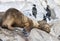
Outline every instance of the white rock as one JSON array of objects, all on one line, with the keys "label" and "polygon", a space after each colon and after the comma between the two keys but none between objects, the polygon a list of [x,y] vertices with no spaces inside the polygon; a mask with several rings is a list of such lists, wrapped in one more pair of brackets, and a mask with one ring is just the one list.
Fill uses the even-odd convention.
[{"label": "white rock", "polygon": [[38,29],[32,29],[30,34],[28,38],[30,41],[59,41],[57,38],[45,32]]}]

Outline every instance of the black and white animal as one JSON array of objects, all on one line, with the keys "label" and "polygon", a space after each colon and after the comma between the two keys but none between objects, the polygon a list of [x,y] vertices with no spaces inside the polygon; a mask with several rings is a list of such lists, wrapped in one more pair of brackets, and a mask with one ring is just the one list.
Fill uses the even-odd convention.
[{"label": "black and white animal", "polygon": [[32,13],[35,18],[36,18],[37,12],[36,6],[37,5],[33,4]]},{"label": "black and white animal", "polygon": [[46,12],[47,10],[46,17],[50,20],[52,19],[50,18],[51,16],[51,12],[49,8],[49,5],[47,5]]}]

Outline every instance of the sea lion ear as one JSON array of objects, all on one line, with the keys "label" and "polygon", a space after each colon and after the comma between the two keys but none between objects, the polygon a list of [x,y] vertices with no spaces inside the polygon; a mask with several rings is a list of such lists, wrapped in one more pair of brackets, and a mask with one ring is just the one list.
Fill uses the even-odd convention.
[{"label": "sea lion ear", "polygon": [[55,24],[49,24],[52,29],[52,26]]}]

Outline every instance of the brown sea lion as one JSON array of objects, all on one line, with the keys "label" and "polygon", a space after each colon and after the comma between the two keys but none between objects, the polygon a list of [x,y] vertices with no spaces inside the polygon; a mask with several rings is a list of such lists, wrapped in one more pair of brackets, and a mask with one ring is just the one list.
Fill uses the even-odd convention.
[{"label": "brown sea lion", "polygon": [[6,27],[11,30],[14,30],[14,27],[18,27],[23,28],[28,32],[30,32],[32,28],[36,28],[40,29],[49,33],[50,31],[50,27],[51,27],[48,23],[43,20],[42,21],[38,21],[38,22],[27,17],[28,16],[23,15],[23,13],[18,10],[14,8],[9,8],[5,13],[2,18],[3,22],[2,20],[2,27]]},{"label": "brown sea lion", "polygon": [[29,32],[31,29],[32,28],[38,28],[39,26],[38,22],[34,20],[32,20],[26,16],[24,15],[22,14],[24,13],[22,13],[18,10],[14,8],[9,8],[5,13],[2,19],[3,20],[2,27],[6,27],[11,30],[15,29],[14,28],[14,27],[18,27],[25,28],[25,30]]}]

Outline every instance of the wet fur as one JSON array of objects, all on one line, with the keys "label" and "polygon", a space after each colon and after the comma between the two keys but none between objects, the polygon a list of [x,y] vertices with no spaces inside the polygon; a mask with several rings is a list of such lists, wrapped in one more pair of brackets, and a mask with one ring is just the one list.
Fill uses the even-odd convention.
[{"label": "wet fur", "polygon": [[15,26],[16,28],[17,26],[22,28],[26,28],[24,29],[29,32],[31,29],[31,28],[35,28],[33,27],[37,28],[39,25],[36,21],[36,23],[34,23],[35,21],[32,20],[26,16],[22,15],[24,14],[22,13],[18,10],[14,8],[9,8],[5,13],[2,19],[3,20],[2,27],[6,27],[11,30],[13,30]]}]

